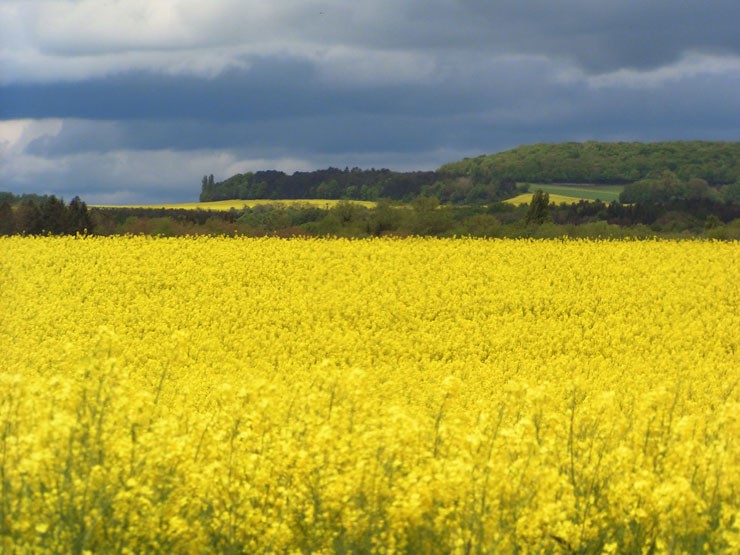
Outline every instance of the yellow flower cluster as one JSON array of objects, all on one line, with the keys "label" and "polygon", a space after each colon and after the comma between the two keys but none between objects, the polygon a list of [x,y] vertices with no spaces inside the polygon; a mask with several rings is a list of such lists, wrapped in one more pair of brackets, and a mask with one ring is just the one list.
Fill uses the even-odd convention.
[{"label": "yellow flower cluster", "polygon": [[459,553],[740,552],[740,246],[736,243],[395,239],[371,240],[301,239],[0,237],[0,482],[0,551],[11,553],[258,553]]}]

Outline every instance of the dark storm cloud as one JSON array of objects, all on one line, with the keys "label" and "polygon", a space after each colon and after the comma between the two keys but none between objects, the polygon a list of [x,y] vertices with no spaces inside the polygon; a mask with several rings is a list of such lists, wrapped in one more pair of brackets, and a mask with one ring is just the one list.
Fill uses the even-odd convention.
[{"label": "dark storm cloud", "polygon": [[[226,150],[250,153],[251,157],[297,156],[315,160],[333,154],[372,152],[416,153],[444,149],[460,152],[484,152],[528,142],[618,137],[633,139],[702,138],[732,139],[737,136],[740,108],[734,100],[734,93],[740,86],[740,73],[713,79],[711,88],[702,76],[677,78],[645,88],[616,85],[591,86],[583,79],[559,81],[548,77],[541,62],[519,63],[499,85],[495,77],[472,91],[453,82],[441,83],[432,88],[405,84],[357,90],[324,90],[318,86],[303,86],[298,95],[290,88],[271,84],[272,95],[267,100],[233,84],[246,81],[246,77],[223,77],[205,89],[196,79],[192,90],[178,77],[171,86],[172,94],[189,100],[180,106],[176,98],[156,100],[164,107],[142,117],[140,112],[111,113],[106,120],[66,119],[58,134],[43,136],[29,143],[25,152],[44,157],[59,157],[81,152],[104,152],[114,150]],[[119,88],[129,92],[134,86],[120,84]],[[85,112],[70,114],[77,118],[86,118]],[[160,96],[166,87],[161,85],[154,96]],[[491,73],[508,69],[507,63]],[[203,105],[214,107],[200,111]]]},{"label": "dark storm cloud", "polygon": [[740,19],[740,2],[733,0],[687,1],[665,0],[617,0],[608,2],[589,0],[569,0],[558,2],[547,0],[462,0],[476,22],[472,36],[479,37],[480,43],[499,50],[534,53],[562,57],[573,61],[590,72],[599,73],[624,68],[650,69],[677,61],[685,52],[696,52],[740,55],[740,34],[737,23]]},{"label": "dark storm cloud", "polygon": [[40,89],[25,85],[9,86],[4,109],[12,118],[43,118],[63,116],[66,120],[58,134],[43,136],[29,143],[25,152],[40,156],[62,156],[82,152],[104,152],[117,149],[155,150],[228,149],[248,148],[258,155],[276,151],[315,158],[319,154],[346,152],[420,152],[443,148],[464,149],[486,147],[501,125],[548,125],[572,114],[583,93],[581,84],[551,82],[547,63],[540,60],[507,60],[479,65],[472,83],[465,74],[453,73],[432,85],[407,83],[356,87],[333,87],[317,78],[315,70],[302,61],[263,62],[246,71],[232,72],[207,81],[193,77],[132,74],[94,82],[54,84]]},{"label": "dark storm cloud", "polygon": [[449,161],[529,143],[580,140],[738,139],[740,135],[740,32],[740,3],[735,1],[541,0],[379,0],[369,3],[324,0],[320,6],[296,0],[274,3],[225,0],[156,3],[122,0],[113,4],[20,2],[0,4],[0,179],[10,190],[84,194],[99,203],[196,199],[201,175],[211,172],[221,179],[239,171],[276,168],[288,171],[334,166],[389,167],[393,169],[430,169]]},{"label": "dark storm cloud", "polygon": [[423,53],[437,57],[456,55],[459,63],[479,51],[490,55],[529,54],[566,59],[593,74],[624,68],[648,69],[671,63],[692,52],[740,56],[740,33],[736,30],[740,15],[740,3],[735,0],[560,0],[376,0],[366,3],[330,0],[314,3],[292,0],[270,3],[241,0],[213,0],[207,3],[190,0],[142,6],[142,2],[125,0],[114,3],[43,3],[31,0],[0,5],[0,81],[33,81],[76,80],[135,70],[174,72],[211,77],[251,56],[321,57],[339,50],[351,51],[359,60],[373,53]]},{"label": "dark storm cloud", "polygon": [[214,120],[250,117],[272,117],[280,114],[288,116],[307,110],[320,110],[310,65],[299,60],[291,61],[276,60],[257,64],[249,72],[230,72],[211,79],[204,79],[193,76],[138,72],[126,73],[107,78],[98,78],[82,81],[50,83],[45,85],[31,84],[13,84],[0,88],[0,116],[4,119],[20,118],[65,117],[98,119],[161,118],[205,118]]},{"label": "dark storm cloud", "polygon": [[[434,89],[421,84],[400,86],[383,84],[358,86],[334,86],[321,80],[314,65],[301,59],[262,59],[247,70],[233,70],[212,79],[203,79],[192,76],[155,74],[138,72],[78,82],[65,82],[45,84],[13,84],[0,87],[0,119],[57,117],[97,119],[196,118],[220,121],[277,119],[339,112],[352,113],[389,113],[418,114],[443,111],[452,108],[451,101],[460,100],[462,94],[442,88]],[[464,102],[473,109],[479,100],[472,94]]]}]

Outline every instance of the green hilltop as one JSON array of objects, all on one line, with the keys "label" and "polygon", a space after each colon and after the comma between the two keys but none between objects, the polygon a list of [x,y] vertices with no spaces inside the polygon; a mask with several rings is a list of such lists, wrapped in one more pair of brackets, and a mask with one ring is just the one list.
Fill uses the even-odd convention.
[{"label": "green hilltop", "polygon": [[513,180],[519,182],[558,183],[625,184],[656,176],[665,171],[673,172],[679,179],[686,180],[694,178],[705,179],[711,186],[732,183],[740,181],[740,142],[696,141],[680,141],[647,143],[633,142],[573,142],[522,146],[499,153],[469,158],[441,166],[437,172],[455,176],[465,176],[477,181]]},{"label": "green hilltop", "polygon": [[[434,171],[398,172],[387,169],[333,168],[287,174],[281,171],[267,170],[234,175],[218,183],[211,176],[204,176],[199,201],[204,202],[239,199],[340,199],[372,201],[383,198],[409,201],[418,195],[435,196],[444,204],[475,204],[497,202],[517,195],[516,183],[557,184],[586,184],[600,188],[607,185],[620,186],[659,177],[669,172],[672,179],[683,181],[700,180],[715,188],[740,182],[740,142],[684,141],[646,143],[632,142],[591,142],[578,143],[535,144],[446,164]],[[618,191],[607,198],[601,191],[593,198],[617,199]]]}]

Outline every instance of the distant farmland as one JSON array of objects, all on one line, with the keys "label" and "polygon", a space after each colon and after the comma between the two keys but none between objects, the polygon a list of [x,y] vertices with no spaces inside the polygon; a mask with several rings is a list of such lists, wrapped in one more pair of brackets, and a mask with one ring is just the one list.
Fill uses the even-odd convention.
[{"label": "distant farmland", "polygon": [[600,200],[606,202],[610,202],[615,200],[619,200],[619,195],[625,187],[618,185],[587,185],[579,184],[575,185],[561,184],[538,184],[534,183],[529,185],[529,190],[533,192],[539,189],[550,194],[552,202],[561,202],[553,199],[553,195],[559,195],[565,197],[570,197],[579,200]]},{"label": "distant farmland", "polygon": [[[589,199],[584,199],[571,196],[567,196],[549,193],[549,199],[551,204],[573,204],[578,202],[581,200],[591,200]],[[534,193],[524,193],[512,198],[508,199],[503,202],[517,206],[530,203]]]},{"label": "distant farmland", "polygon": [[239,210],[245,208],[252,208],[257,206],[268,205],[304,206],[308,205],[323,208],[332,208],[341,202],[348,202],[354,204],[361,205],[370,208],[374,207],[377,203],[371,201],[351,200],[319,199],[284,199],[276,200],[272,199],[240,200],[226,200],[207,202],[156,204],[118,205],[95,205],[95,207],[106,208],[135,208],[168,209],[208,210],[221,211],[227,211],[233,209]]}]

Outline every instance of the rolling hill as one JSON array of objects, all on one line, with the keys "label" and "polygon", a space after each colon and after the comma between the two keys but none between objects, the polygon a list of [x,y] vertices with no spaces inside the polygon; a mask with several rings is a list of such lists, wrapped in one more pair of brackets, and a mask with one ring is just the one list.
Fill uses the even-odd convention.
[{"label": "rolling hill", "polygon": [[630,183],[668,171],[673,172],[680,179],[702,178],[712,185],[732,183],[740,180],[740,142],[675,141],[650,143],[628,142],[605,143],[599,142],[540,144],[522,146],[499,153],[481,156],[443,165],[437,171],[453,176],[465,176],[477,181],[513,180],[519,182],[554,183],[623,184]]}]

